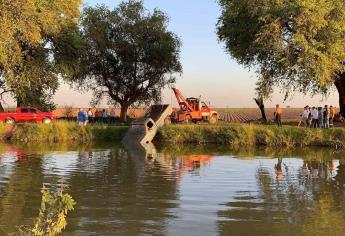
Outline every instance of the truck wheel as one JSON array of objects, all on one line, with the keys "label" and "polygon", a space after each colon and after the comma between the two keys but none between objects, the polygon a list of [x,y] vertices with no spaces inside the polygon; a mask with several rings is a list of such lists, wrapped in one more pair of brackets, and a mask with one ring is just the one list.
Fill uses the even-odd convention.
[{"label": "truck wheel", "polygon": [[11,118],[7,118],[5,121],[6,124],[9,125],[14,125],[15,124],[15,120]]},{"label": "truck wheel", "polygon": [[193,122],[191,116],[189,115],[188,114],[185,118],[185,119],[184,123],[189,124],[191,124]]},{"label": "truck wheel", "polygon": [[216,124],[218,121],[218,119],[217,115],[212,115],[209,120],[209,124]]},{"label": "truck wheel", "polygon": [[42,123],[46,124],[50,124],[51,123],[51,119],[49,118],[44,118],[42,122]]}]

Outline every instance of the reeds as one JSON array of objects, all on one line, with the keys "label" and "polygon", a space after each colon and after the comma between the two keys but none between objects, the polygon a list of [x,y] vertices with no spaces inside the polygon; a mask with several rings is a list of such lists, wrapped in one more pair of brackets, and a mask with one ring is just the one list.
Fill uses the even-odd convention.
[{"label": "reeds", "polygon": [[328,129],[311,129],[288,126],[280,128],[273,125],[238,124],[237,124],[222,124],[218,125],[175,125],[167,126],[161,129],[156,139],[157,142],[186,143],[207,143],[224,144],[238,146],[258,146],[281,147],[279,146],[292,147],[319,146],[333,146],[339,148],[345,146],[345,129],[340,128]]},{"label": "reeds", "polygon": [[[345,129],[340,128],[326,129],[313,129],[301,128],[290,126],[279,128],[273,125],[239,124],[221,124],[217,125],[171,125],[161,128],[155,139],[155,143],[174,143],[178,144],[187,143],[201,144],[206,143],[210,143],[244,147],[262,146],[273,147],[295,147],[318,146],[328,146],[339,148],[345,147]],[[70,142],[81,143],[87,143],[93,141],[120,141],[126,134],[128,127],[122,126],[93,125],[81,126],[73,122],[59,121],[52,124],[21,124],[11,128],[0,123],[0,135],[3,140],[8,140],[16,142],[27,143],[35,142],[38,143],[66,143]]]},{"label": "reeds", "polygon": [[0,133],[3,139],[13,141],[17,141],[26,143],[35,142],[46,142],[50,143],[67,142],[73,142],[86,143],[94,140],[96,141],[100,140],[109,141],[114,141],[121,140],[124,136],[128,128],[123,126],[121,127],[114,126],[96,125],[81,126],[74,122],[60,121],[50,124],[20,124],[14,127],[6,127],[3,125],[0,126]]}]

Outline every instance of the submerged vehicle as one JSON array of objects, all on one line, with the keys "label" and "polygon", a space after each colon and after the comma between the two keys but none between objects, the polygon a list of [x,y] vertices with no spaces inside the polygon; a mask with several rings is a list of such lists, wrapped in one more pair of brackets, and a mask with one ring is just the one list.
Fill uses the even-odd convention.
[{"label": "submerged vehicle", "polygon": [[147,110],[143,116],[137,119],[132,122],[130,128],[125,136],[122,141],[125,145],[129,146],[131,144],[140,144],[145,145],[152,142],[158,131],[158,129],[165,125],[168,125],[172,123],[192,123],[205,122],[211,124],[217,123],[218,119],[218,114],[216,110],[206,105],[206,103],[196,98],[184,98],[180,91],[176,88],[172,88],[179,104],[180,109],[175,112],[173,108],[170,104],[158,105],[153,105]]}]

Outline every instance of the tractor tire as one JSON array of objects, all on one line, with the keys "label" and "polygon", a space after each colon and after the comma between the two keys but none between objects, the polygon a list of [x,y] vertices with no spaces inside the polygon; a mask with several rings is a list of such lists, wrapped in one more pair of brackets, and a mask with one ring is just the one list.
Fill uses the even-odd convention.
[{"label": "tractor tire", "polygon": [[44,118],[42,121],[43,124],[49,124],[53,121],[49,118]]},{"label": "tractor tire", "polygon": [[192,124],[193,122],[192,117],[189,115],[188,114],[185,118],[184,123],[187,124]]},{"label": "tractor tire", "polygon": [[216,115],[212,115],[209,120],[209,124],[216,124],[218,121],[218,116]]},{"label": "tractor tire", "polygon": [[6,118],[5,123],[5,124],[10,125],[15,125],[16,122],[15,121],[13,118]]}]

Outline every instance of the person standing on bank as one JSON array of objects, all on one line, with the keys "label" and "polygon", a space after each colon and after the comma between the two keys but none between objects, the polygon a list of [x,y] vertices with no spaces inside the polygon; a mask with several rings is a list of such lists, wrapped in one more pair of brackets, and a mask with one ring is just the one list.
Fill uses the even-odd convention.
[{"label": "person standing on bank", "polygon": [[84,126],[86,126],[89,122],[88,112],[86,111],[82,112],[84,113],[84,120],[85,118],[84,122]]},{"label": "person standing on bank", "polygon": [[105,109],[103,109],[101,116],[102,114],[102,122],[105,123],[107,122],[107,113]]},{"label": "person standing on bank", "polygon": [[329,128],[329,110],[327,105],[325,105],[323,113],[323,127],[327,129]]},{"label": "person standing on bank", "polygon": [[324,115],[322,107],[318,107],[318,121],[316,126],[318,127],[316,128],[324,128],[324,118],[323,114]]},{"label": "person standing on bank", "polygon": [[329,115],[330,113],[329,117],[330,115],[329,119],[329,123],[330,127],[333,127],[334,125],[334,120],[336,112],[334,107],[332,106],[330,106]]},{"label": "person standing on bank", "polygon": [[98,109],[95,110],[94,118],[94,122],[97,123],[99,122],[100,112],[99,113]]},{"label": "person standing on bank", "polygon": [[316,108],[314,107],[312,107],[311,114],[312,121],[311,124],[311,128],[317,128],[318,118],[318,112]]},{"label": "person standing on bank", "polygon": [[283,111],[282,108],[279,107],[279,104],[277,104],[276,107],[274,114],[275,121],[278,127],[281,127],[282,126],[281,119]]},{"label": "person standing on bank", "polygon": [[302,121],[305,128],[309,127],[308,120],[308,118],[310,113],[309,108],[307,105],[304,109],[303,113],[301,114],[302,118]]},{"label": "person standing on bank", "polygon": [[309,115],[308,117],[307,124],[308,122],[308,127],[311,128],[312,122],[311,107],[308,106]]},{"label": "person standing on bank", "polygon": [[89,108],[87,115],[88,115],[89,123],[93,123],[94,122],[93,113],[91,108]]},{"label": "person standing on bank", "polygon": [[79,125],[83,125],[86,119],[85,114],[83,110],[84,109],[79,109],[77,116],[77,121]]},{"label": "person standing on bank", "polygon": [[116,115],[115,110],[116,109],[112,108],[110,114],[110,122],[111,124],[115,123],[115,117]]}]

